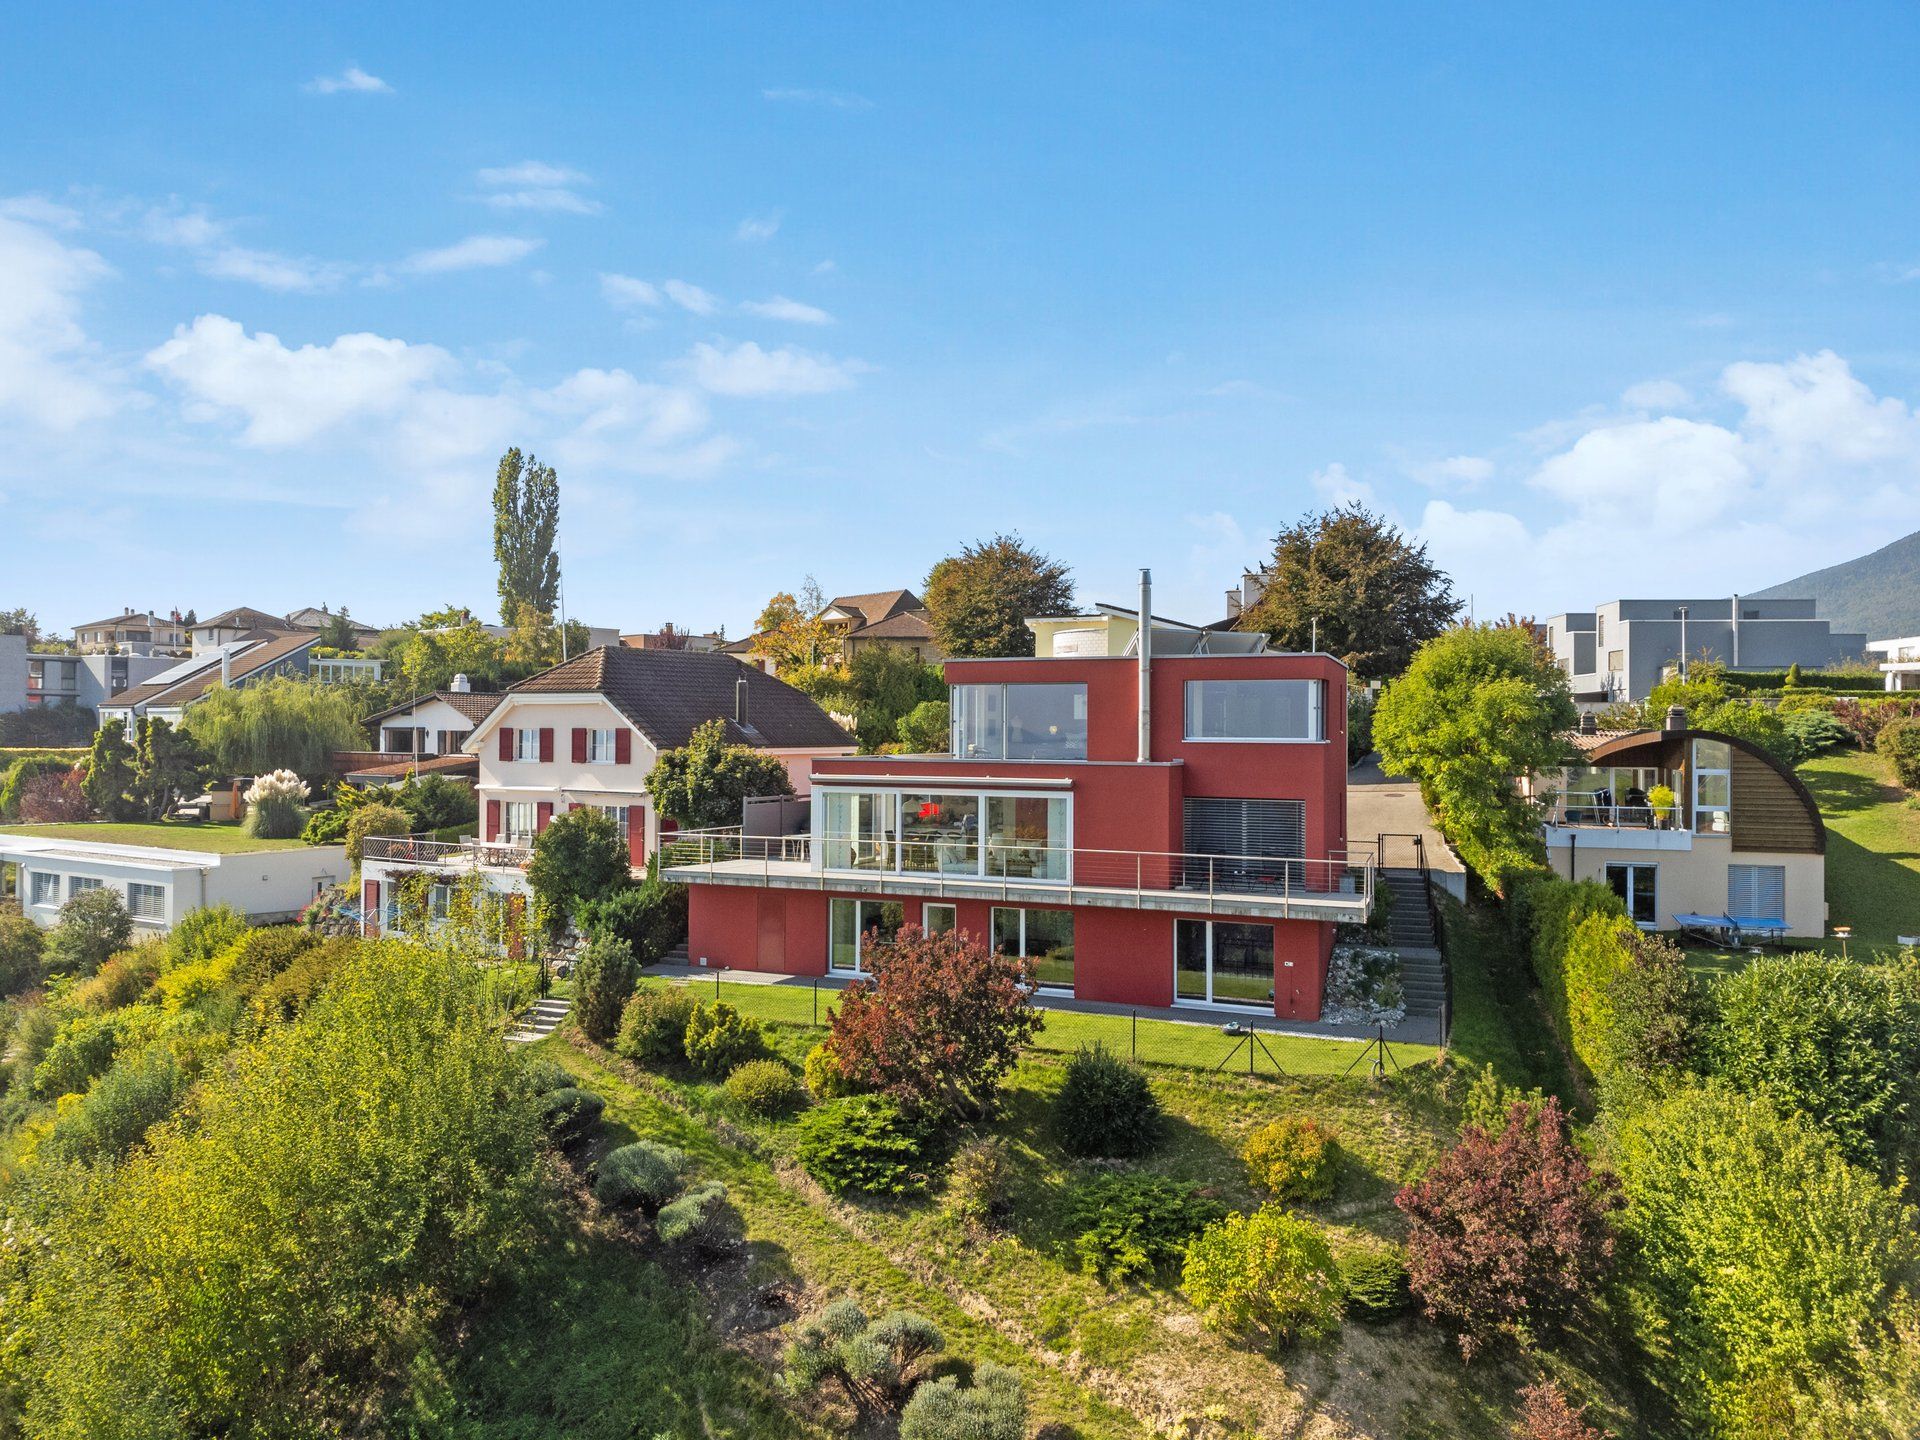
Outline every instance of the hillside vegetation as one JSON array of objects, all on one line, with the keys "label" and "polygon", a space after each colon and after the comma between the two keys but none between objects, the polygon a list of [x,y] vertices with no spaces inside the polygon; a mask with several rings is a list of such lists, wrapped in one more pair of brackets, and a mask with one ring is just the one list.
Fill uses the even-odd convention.
[{"label": "hillside vegetation", "polygon": [[1920,532],[1915,532],[1861,557],[1751,593],[1753,598],[1814,598],[1819,616],[1830,621],[1835,632],[1865,632],[1870,640],[1920,634]]}]

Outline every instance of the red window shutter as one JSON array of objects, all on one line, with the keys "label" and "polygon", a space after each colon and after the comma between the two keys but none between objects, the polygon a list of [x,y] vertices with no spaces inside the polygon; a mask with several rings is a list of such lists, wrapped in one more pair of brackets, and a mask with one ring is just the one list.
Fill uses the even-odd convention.
[{"label": "red window shutter", "polygon": [[555,748],[554,730],[550,727],[542,727],[539,731],[539,756],[542,763],[550,763],[554,760]]},{"label": "red window shutter", "polygon": [[581,808],[580,804],[571,802],[568,803],[567,810],[569,814]]},{"label": "red window shutter", "polygon": [[370,879],[363,883],[363,909],[368,933],[377,934],[379,930],[380,912],[380,886],[378,881]]},{"label": "red window shutter", "polygon": [[501,761],[513,761],[515,749],[514,742],[515,731],[509,727],[503,727],[499,730],[498,757]]},{"label": "red window shutter", "polygon": [[628,846],[631,867],[639,868],[646,864],[646,836],[645,813],[640,807],[636,806],[628,810]]},{"label": "red window shutter", "polygon": [[588,730],[581,727],[574,727],[571,731],[571,759],[574,764],[585,764],[588,760]]},{"label": "red window shutter", "polygon": [[624,728],[619,728],[615,734],[615,764],[626,765],[632,763],[632,732]]},{"label": "red window shutter", "polygon": [[550,802],[538,802],[536,812],[536,833],[543,832],[551,820],[554,812],[554,804]]},{"label": "red window shutter", "polygon": [[501,825],[501,801],[489,799],[486,806],[486,823],[485,840],[492,841],[498,839]]}]

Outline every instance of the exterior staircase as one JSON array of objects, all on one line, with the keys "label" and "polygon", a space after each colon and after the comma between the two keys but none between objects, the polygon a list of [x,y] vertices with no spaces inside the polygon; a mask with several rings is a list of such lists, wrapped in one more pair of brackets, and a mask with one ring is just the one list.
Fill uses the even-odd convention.
[{"label": "exterior staircase", "polygon": [[684,939],[673,949],[659,957],[655,964],[684,966],[691,964],[687,943]]},{"label": "exterior staircase", "polygon": [[523,1044],[536,1042],[551,1034],[565,1018],[571,1009],[571,999],[550,995],[539,999],[526,1011],[517,1017],[515,1026],[506,1036],[508,1043]]},{"label": "exterior staircase", "polygon": [[1378,880],[1391,892],[1390,945],[1401,957],[1408,1016],[1438,1020],[1445,992],[1444,963],[1434,929],[1426,891],[1428,883],[1418,869],[1382,869]]}]

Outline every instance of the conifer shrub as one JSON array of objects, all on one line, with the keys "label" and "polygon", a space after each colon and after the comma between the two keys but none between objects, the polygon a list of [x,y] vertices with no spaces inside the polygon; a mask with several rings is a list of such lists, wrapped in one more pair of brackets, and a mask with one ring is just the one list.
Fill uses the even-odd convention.
[{"label": "conifer shrub", "polygon": [[855,1095],[833,1100],[814,1107],[797,1121],[795,1155],[804,1170],[825,1189],[834,1194],[900,1195],[924,1188],[924,1132],[891,1098],[877,1095]]},{"label": "conifer shrub", "polygon": [[741,1215],[729,1200],[726,1185],[717,1181],[709,1181],[695,1187],[661,1207],[656,1218],[656,1233],[664,1244],[688,1247],[699,1253],[710,1255],[721,1253],[738,1244],[745,1234]]},{"label": "conifer shrub", "polygon": [[1143,1173],[1112,1173],[1093,1176],[1076,1187],[1066,1206],[1066,1225],[1074,1233],[1073,1252],[1082,1269],[1110,1283],[1149,1279],[1181,1259],[1192,1239],[1224,1216],[1224,1206],[1202,1194],[1196,1183]]},{"label": "conifer shrub", "polygon": [[947,1374],[919,1384],[903,1411],[899,1429],[900,1440],[1022,1440],[1027,1430],[1028,1405],[1023,1382],[1016,1372],[987,1360],[974,1365],[970,1386]]},{"label": "conifer shrub", "polygon": [[687,1155],[678,1148],[647,1140],[642,1140],[611,1150],[600,1163],[594,1184],[595,1198],[610,1208],[637,1208],[653,1213],[675,1197],[682,1189],[682,1177],[687,1166]]},{"label": "conifer shrub", "polygon": [[619,1055],[639,1065],[661,1067],[682,1064],[687,1060],[685,1044],[689,1024],[699,1001],[684,987],[647,984],[635,991],[624,1005],[614,1049]]},{"label": "conifer shrub", "polygon": [[946,1210],[957,1218],[973,1224],[991,1225],[1005,1218],[1012,1210],[1011,1190],[1013,1177],[1011,1156],[1007,1143],[997,1135],[972,1140],[959,1147],[949,1165],[944,1202]]},{"label": "conifer shrub", "polygon": [[1130,1157],[1144,1154],[1159,1141],[1164,1115],[1142,1070],[1122,1060],[1100,1043],[1077,1050],[1067,1063],[1065,1077],[1054,1106],[1053,1125],[1062,1147],[1075,1156]]},{"label": "conifer shrub", "polygon": [[806,1103],[806,1090],[784,1059],[750,1060],[736,1068],[726,1079],[724,1088],[730,1100],[752,1114],[767,1118],[781,1118],[791,1115]]},{"label": "conifer shrub", "polygon": [[1399,1245],[1355,1245],[1338,1256],[1338,1266],[1346,1313],[1363,1321],[1384,1321],[1405,1313],[1413,1305],[1405,1252]]},{"label": "conifer shrub", "polygon": [[744,1063],[769,1057],[771,1051],[761,1026],[724,1001],[699,1004],[690,1015],[685,1030],[684,1045],[687,1062],[707,1079],[721,1080]]},{"label": "conifer shrub", "polygon": [[830,1041],[823,1041],[813,1046],[804,1057],[803,1072],[807,1089],[815,1100],[831,1100],[858,1093],[860,1088],[845,1074]]}]

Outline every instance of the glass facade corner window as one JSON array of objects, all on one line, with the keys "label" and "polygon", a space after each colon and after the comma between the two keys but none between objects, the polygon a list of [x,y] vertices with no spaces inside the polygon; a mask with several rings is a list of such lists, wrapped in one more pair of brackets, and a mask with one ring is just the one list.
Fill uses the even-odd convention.
[{"label": "glass facade corner window", "polygon": [[957,758],[972,759],[1085,760],[1087,756],[1087,693],[1085,684],[1039,684],[965,685],[951,687],[951,751]]},{"label": "glass facade corner window", "polygon": [[917,873],[974,875],[979,872],[980,796],[969,794],[959,795],[910,793],[900,796],[900,869]]},{"label": "glass facade corner window", "polygon": [[1292,742],[1324,740],[1324,683],[1317,680],[1189,680],[1185,687],[1185,735],[1188,740]]},{"label": "glass facade corner window", "polygon": [[1693,742],[1693,766],[1694,831],[1698,834],[1731,834],[1731,778],[1732,746],[1723,741],[1702,739]]},{"label": "glass facade corner window", "polygon": [[853,791],[816,787],[814,802],[820,818],[819,849],[822,869],[943,876],[958,879],[985,877],[1007,879],[1068,880],[1071,869],[1070,807],[1068,797],[920,791]]}]

